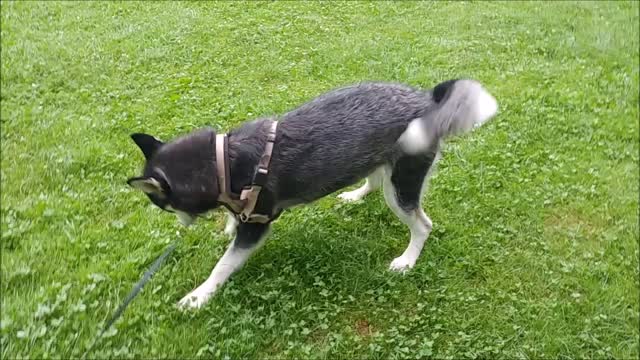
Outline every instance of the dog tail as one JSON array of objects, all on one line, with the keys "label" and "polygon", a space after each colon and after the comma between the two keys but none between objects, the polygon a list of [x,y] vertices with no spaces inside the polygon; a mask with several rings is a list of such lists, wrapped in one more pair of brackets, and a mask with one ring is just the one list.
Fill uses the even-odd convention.
[{"label": "dog tail", "polygon": [[432,91],[432,103],[425,110],[424,115],[410,122],[407,128],[398,140],[401,147],[407,154],[415,154],[430,151],[440,140],[452,135],[462,134],[482,125],[497,114],[498,106],[497,101],[489,92],[485,90],[479,82],[472,80],[450,80],[439,84]]}]

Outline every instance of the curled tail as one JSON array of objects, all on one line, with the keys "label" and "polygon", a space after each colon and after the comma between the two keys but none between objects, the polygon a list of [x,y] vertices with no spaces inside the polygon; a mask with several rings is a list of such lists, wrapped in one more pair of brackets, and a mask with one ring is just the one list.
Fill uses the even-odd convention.
[{"label": "curled tail", "polygon": [[479,82],[472,80],[450,80],[437,85],[432,92],[432,103],[427,107],[424,115],[410,122],[407,128],[398,141],[403,150],[409,154],[415,154],[428,151],[441,140],[451,135],[462,134],[482,125],[494,116],[497,112],[498,106],[496,100],[489,92],[485,90]]}]

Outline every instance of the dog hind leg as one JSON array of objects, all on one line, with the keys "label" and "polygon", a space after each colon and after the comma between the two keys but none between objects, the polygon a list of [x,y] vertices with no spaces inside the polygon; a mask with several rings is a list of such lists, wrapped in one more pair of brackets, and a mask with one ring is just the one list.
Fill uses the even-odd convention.
[{"label": "dog hind leg", "polygon": [[353,202],[358,201],[362,199],[368,194],[376,190],[380,187],[382,183],[382,179],[384,175],[384,168],[380,167],[368,176],[366,180],[364,185],[359,188],[352,191],[344,192],[337,196],[344,201],[349,202]]},{"label": "dog hind leg", "polygon": [[433,164],[435,157],[435,153],[430,153],[414,156],[403,156],[394,164],[392,169],[388,169],[384,178],[384,196],[388,205],[400,220],[409,227],[411,236],[409,244],[403,254],[392,261],[389,269],[393,271],[405,272],[413,267],[422,250],[424,244],[432,229],[432,221],[424,212],[421,206],[421,197],[427,173]]}]

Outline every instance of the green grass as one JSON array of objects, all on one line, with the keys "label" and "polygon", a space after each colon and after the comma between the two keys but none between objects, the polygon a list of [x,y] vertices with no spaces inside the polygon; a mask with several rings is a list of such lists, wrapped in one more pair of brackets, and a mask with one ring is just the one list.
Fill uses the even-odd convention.
[{"label": "green grass", "polygon": [[[449,3],[328,2],[108,3],[2,2],[1,36],[2,213],[1,340],[3,358],[66,358],[80,356],[147,267],[173,239],[181,238],[181,245],[90,357],[371,358],[639,358],[639,301],[638,297],[639,9],[638,2],[524,3],[453,2]],[[143,130],[166,140],[205,125],[225,130],[257,116],[282,113],[334,87],[364,80],[398,81],[427,88],[455,76],[479,78],[497,98],[502,109],[495,120],[472,135],[450,141],[423,204],[435,228],[414,270],[405,276],[387,272],[388,263],[405,249],[409,232],[386,207],[379,192],[358,204],[340,204],[334,196],[284,214],[274,227],[272,238],[203,310],[184,314],[173,308],[176,301],[206,278],[228,242],[221,233],[223,217],[218,213],[187,231],[126,185],[125,179],[139,173],[143,157],[127,135]]]}]

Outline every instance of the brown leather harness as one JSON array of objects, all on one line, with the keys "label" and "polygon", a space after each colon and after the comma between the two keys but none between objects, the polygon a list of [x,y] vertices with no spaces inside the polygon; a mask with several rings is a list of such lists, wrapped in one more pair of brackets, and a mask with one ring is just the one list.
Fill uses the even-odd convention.
[{"label": "brown leather harness", "polygon": [[259,161],[257,170],[250,185],[244,188],[239,196],[231,192],[231,187],[228,154],[228,138],[226,134],[216,135],[216,156],[217,178],[219,189],[218,201],[224,205],[237,216],[241,222],[252,223],[267,223],[273,218],[269,215],[252,213],[254,212],[260,192],[266,184],[268,172],[275,140],[278,122],[272,120],[267,137],[267,140],[264,151]]}]

